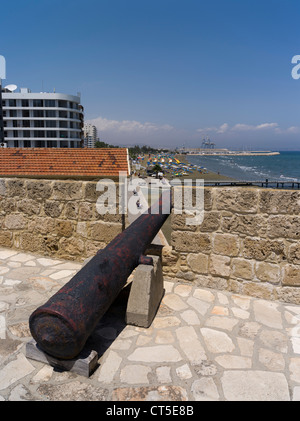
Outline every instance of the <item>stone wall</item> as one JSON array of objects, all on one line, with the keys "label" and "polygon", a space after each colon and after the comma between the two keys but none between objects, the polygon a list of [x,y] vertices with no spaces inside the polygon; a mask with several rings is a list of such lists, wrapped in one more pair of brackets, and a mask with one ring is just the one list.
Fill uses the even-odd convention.
[{"label": "stone wall", "polygon": [[[300,191],[290,191],[242,187],[206,187],[204,191],[204,222],[199,226],[186,225],[186,215],[171,214],[171,245],[163,248],[163,270],[165,278],[195,283],[199,285],[268,299],[300,304]],[[103,248],[118,234],[125,228],[125,222],[121,215],[99,215],[96,210],[96,201],[100,194],[96,189],[97,181],[27,179],[17,178],[1,178],[0,183],[0,246],[7,247],[43,255],[81,261],[95,254],[99,249]]]},{"label": "stone wall", "polygon": [[205,210],[203,223],[198,226],[185,225],[185,215],[172,214],[172,238],[170,247],[165,248],[163,254],[164,275],[175,280],[193,282],[200,285],[268,299],[300,304],[300,192],[246,187],[206,187],[204,194],[204,206]]},{"label": "stone wall", "polygon": [[48,256],[53,256],[80,261],[95,254],[101,248],[105,247],[118,233],[122,232],[122,215],[99,215],[96,210],[96,201],[100,194],[96,189],[97,181],[75,181],[43,180],[15,178],[1,178],[0,183],[0,246],[12,248]]}]

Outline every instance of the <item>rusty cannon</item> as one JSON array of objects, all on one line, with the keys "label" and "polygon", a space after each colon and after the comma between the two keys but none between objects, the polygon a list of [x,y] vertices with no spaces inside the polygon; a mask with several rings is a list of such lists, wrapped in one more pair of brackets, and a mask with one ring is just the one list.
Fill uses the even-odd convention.
[{"label": "rusty cannon", "polygon": [[114,238],[104,249],[99,251],[78,273],[43,305],[37,308],[30,316],[29,325],[32,336],[41,350],[54,357],[61,359],[71,359],[77,357],[99,321],[114,301],[126,283],[128,278],[134,269],[140,264],[152,264],[152,257],[143,255],[170,214],[162,211],[166,201],[171,209],[170,191],[165,191],[158,201],[141,215],[121,233]]}]

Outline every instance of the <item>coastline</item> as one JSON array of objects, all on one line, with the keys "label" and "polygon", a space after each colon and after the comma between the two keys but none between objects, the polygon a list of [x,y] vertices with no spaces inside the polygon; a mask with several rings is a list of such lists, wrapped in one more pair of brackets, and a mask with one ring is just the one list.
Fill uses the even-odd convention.
[{"label": "coastline", "polygon": [[269,156],[280,155],[280,152],[240,152],[220,153],[208,153],[205,152],[201,153],[191,153],[184,155],[187,156]]},{"label": "coastline", "polygon": [[[183,179],[188,178],[193,179],[202,179],[206,181],[218,181],[222,180],[227,181],[237,181],[234,178],[223,175],[219,173],[213,172],[208,169],[207,168],[205,173],[200,173],[196,170],[191,173],[187,174],[189,175],[183,176],[183,175],[178,178]],[[179,154],[174,156],[180,161],[188,165],[190,164],[190,163],[187,158],[188,155],[183,155]],[[197,155],[195,154],[190,154],[193,155]]]}]

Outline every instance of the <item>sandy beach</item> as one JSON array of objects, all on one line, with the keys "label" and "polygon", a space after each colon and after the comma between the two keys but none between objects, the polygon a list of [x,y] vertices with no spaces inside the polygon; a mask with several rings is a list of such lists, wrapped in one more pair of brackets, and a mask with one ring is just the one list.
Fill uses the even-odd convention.
[{"label": "sandy beach", "polygon": [[[186,155],[178,155],[180,154],[172,156],[176,159],[181,163],[189,167],[191,172],[185,175],[181,175],[173,176],[172,172],[164,171],[164,178],[167,180],[171,180],[175,178],[183,179],[190,179],[194,180],[198,179],[202,179],[206,181],[234,181],[234,179],[223,175],[218,173],[213,172],[205,168],[201,173],[197,170],[192,167],[187,158]],[[148,188],[153,187],[154,181],[152,177],[146,176],[147,163],[146,159],[140,161],[141,166],[140,171],[137,171],[136,175],[140,173],[141,183],[143,183],[143,179]],[[171,218],[169,217],[166,221],[162,228],[162,231],[167,241],[170,243],[172,230],[171,227]],[[146,198],[142,199],[144,205],[142,213],[147,206],[147,202],[144,201]],[[157,156],[153,155],[149,158],[153,160],[158,158]],[[148,205],[150,205],[149,198],[148,199]]]},{"label": "sandy beach", "polygon": [[[175,178],[184,179],[202,179],[207,181],[234,180],[233,178],[223,175],[219,173],[213,172],[206,168],[200,171],[194,168],[189,162],[186,155],[177,154],[172,156],[182,164],[186,165],[189,169],[188,174],[174,175],[174,172],[170,171],[162,166],[164,174],[164,178],[170,180]],[[154,160],[157,159],[159,165],[160,164],[158,155],[151,155],[150,158],[145,158],[144,160],[140,160],[139,162],[141,166],[140,173],[141,177],[145,177],[147,166],[147,159],[151,159],[153,164],[155,164]]]},{"label": "sandy beach", "polygon": [[[192,171],[194,172],[187,174],[189,175],[183,175],[178,178],[202,179],[208,181],[232,180],[235,180],[232,178],[227,176],[221,175],[223,174],[213,172],[208,169],[206,169],[206,171],[202,173],[200,173],[197,171]],[[188,165],[190,165],[186,155],[175,155],[175,156],[179,161]]]}]

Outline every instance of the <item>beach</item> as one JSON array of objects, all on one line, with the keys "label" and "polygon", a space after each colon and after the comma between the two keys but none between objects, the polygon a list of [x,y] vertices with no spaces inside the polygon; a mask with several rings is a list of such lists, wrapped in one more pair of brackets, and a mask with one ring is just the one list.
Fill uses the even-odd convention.
[{"label": "beach", "polygon": [[[151,155],[146,159],[139,158],[140,169],[135,172],[135,177],[140,178],[140,187],[143,195],[142,202],[144,206],[141,210],[141,213],[145,211],[146,207],[151,204],[150,195],[149,191],[155,186],[159,180],[147,175],[146,171],[148,166],[147,163],[151,159],[152,165],[158,163],[164,172],[162,183],[164,178],[168,181],[178,177],[180,180],[189,179],[194,180],[198,179],[208,181],[234,181],[234,179],[223,175],[219,173],[210,171],[209,169],[203,168],[199,170],[189,163],[187,156],[178,154],[172,156],[168,155]],[[171,218],[169,217],[163,225],[162,230],[166,240],[170,245],[172,228],[171,227]],[[177,163],[177,168],[183,168],[187,167],[189,171],[170,171],[170,168],[165,164],[166,160],[169,156],[172,161]],[[158,199],[160,189],[157,189],[157,197]]]},{"label": "beach", "polygon": [[[214,172],[202,166],[197,166],[197,167],[189,162],[186,155],[178,154],[174,155],[162,154],[150,154],[150,156],[138,159],[138,163],[140,164],[140,169],[136,171],[137,175],[139,172],[141,177],[145,176],[148,165],[147,163],[151,162],[151,165],[159,164],[163,171],[164,176],[167,180],[171,180],[175,178],[184,179],[202,179],[207,181],[234,180],[234,178],[223,175],[218,172]],[[176,169],[171,168],[171,165],[174,165]],[[172,162],[167,162],[167,160],[172,160]]]}]

